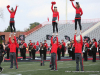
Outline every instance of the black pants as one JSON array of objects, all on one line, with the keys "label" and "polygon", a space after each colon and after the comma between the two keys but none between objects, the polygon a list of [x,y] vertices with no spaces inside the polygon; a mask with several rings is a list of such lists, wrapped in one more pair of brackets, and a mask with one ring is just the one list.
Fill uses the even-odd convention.
[{"label": "black pants", "polygon": [[29,53],[29,57],[31,57],[32,52],[30,50]]},{"label": "black pants", "polygon": [[78,22],[80,30],[82,30],[81,21],[81,19],[75,19],[75,30],[77,30],[77,22]]},{"label": "black pants", "polygon": [[0,70],[2,70],[1,64],[3,60],[3,57],[0,57]]},{"label": "black pants", "polygon": [[56,29],[57,34],[58,32],[58,26],[56,22],[52,22],[53,28],[53,33],[55,33],[55,27]]},{"label": "black pants", "polygon": [[84,57],[84,61],[85,61],[89,60],[87,58],[87,52],[86,50],[84,54],[83,52]]},{"label": "black pants", "polygon": [[14,28],[14,32],[16,32],[15,25],[15,23],[10,23],[11,32],[13,32],[12,26]]},{"label": "black pants", "polygon": [[23,59],[26,59],[26,48],[23,48]]},{"label": "black pants", "polygon": [[58,60],[61,60],[61,49],[58,48],[57,52],[58,58]]},{"label": "black pants", "polygon": [[31,49],[32,55],[33,60],[35,60],[35,54],[36,50],[33,49],[32,51]]},{"label": "black pants", "polygon": [[23,57],[23,50],[24,49],[20,48],[20,56]]},{"label": "black pants", "polygon": [[75,53],[73,49],[72,52],[72,60],[75,60]]},{"label": "black pants", "polygon": [[92,51],[93,57],[93,62],[96,62],[96,51]]},{"label": "black pants", "polygon": [[99,60],[100,58],[100,49],[99,51]]},{"label": "black pants", "polygon": [[61,50],[62,52],[62,57],[64,57],[65,53],[64,54],[65,50],[65,47],[63,45]]},{"label": "black pants", "polygon": [[8,47],[7,49],[7,59],[9,59],[9,53],[10,49]]},{"label": "black pants", "polygon": [[44,49],[44,60],[46,60],[46,55],[47,49]]},{"label": "black pants", "polygon": [[18,58],[18,48],[16,48],[16,55]]}]

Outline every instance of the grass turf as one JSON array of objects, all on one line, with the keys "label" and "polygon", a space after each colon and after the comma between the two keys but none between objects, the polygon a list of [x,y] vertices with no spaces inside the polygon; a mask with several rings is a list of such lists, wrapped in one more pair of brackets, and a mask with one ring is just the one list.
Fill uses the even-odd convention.
[{"label": "grass turf", "polygon": [[9,69],[10,65],[10,62],[3,62],[2,64],[2,68],[3,66],[4,70],[0,75],[100,75],[100,60],[98,60],[98,61],[94,63],[95,62],[90,61],[84,62],[84,70],[87,71],[99,71],[99,73],[95,72],[91,73],[93,72],[85,73],[87,72],[80,73],[76,72],[78,73],[70,72],[64,72],[67,71],[75,71],[76,67],[76,62],[74,61],[58,61],[57,63],[58,67],[58,71],[50,71],[50,70],[49,66],[50,62],[45,62],[45,66],[40,66],[40,62],[18,62],[18,69],[16,70],[14,65],[14,69]]}]

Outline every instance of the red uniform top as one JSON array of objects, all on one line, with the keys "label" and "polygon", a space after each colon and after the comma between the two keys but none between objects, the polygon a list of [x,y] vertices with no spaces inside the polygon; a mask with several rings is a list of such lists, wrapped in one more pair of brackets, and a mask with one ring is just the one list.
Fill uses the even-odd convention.
[{"label": "red uniform top", "polygon": [[29,46],[32,46],[32,43],[29,43]]},{"label": "red uniform top", "polygon": [[16,37],[14,35],[14,40],[15,40],[13,44],[10,37],[9,38],[10,48],[10,52],[16,52],[17,42],[16,41]]},{"label": "red uniform top", "polygon": [[[73,1],[70,2],[72,2],[72,6],[76,9],[76,14],[80,14],[81,17],[83,13],[83,12],[81,8],[76,8],[73,3]],[[77,19],[82,19],[80,18],[74,18]]]},{"label": "red uniform top", "polygon": [[25,42],[23,45],[26,49],[27,45]]},{"label": "red uniform top", "polygon": [[61,50],[62,46],[60,43],[58,46]]},{"label": "red uniform top", "polygon": [[57,43],[53,43],[53,37],[51,38],[51,42],[52,48],[51,49],[51,53],[56,53],[57,54],[58,42],[58,37],[56,37],[57,41]]},{"label": "red uniform top", "polygon": [[33,48],[36,49],[36,45],[33,45]]},{"label": "red uniform top", "polygon": [[82,48],[83,44],[82,35],[80,35],[81,42],[79,43],[77,43],[76,39],[76,35],[74,35],[75,48],[75,53],[82,53]]},{"label": "red uniform top", "polygon": [[58,22],[59,20],[59,12],[57,11],[56,13],[53,9],[53,5],[52,4],[51,9],[53,13],[53,17],[58,17]]},{"label": "red uniform top", "polygon": [[97,42],[92,43],[94,44],[97,49]]},{"label": "red uniform top", "polygon": [[17,48],[19,48],[19,44],[17,43],[16,47],[17,45]]},{"label": "red uniform top", "polygon": [[[10,18],[14,18],[15,16],[16,11],[17,9],[17,5],[14,12],[12,12],[8,9],[10,8],[7,8],[10,13]],[[9,22],[13,22],[15,21],[11,21]]]},{"label": "red uniform top", "polygon": [[48,48],[48,44],[46,43],[44,43],[44,45],[47,49]]},{"label": "red uniform top", "polygon": [[63,42],[62,45],[66,46],[66,44],[67,43]]},{"label": "red uniform top", "polygon": [[85,47],[88,47],[89,49],[89,44],[87,43],[85,43]]}]

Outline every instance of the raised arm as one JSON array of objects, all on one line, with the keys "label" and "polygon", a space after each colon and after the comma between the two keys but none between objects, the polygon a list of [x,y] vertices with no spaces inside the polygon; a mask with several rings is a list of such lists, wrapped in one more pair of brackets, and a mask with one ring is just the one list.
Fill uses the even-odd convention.
[{"label": "raised arm", "polygon": [[9,12],[10,13],[12,12],[8,9],[10,8],[7,8]]},{"label": "raised arm", "polygon": [[80,13],[81,17],[83,14],[83,12],[81,8],[80,11],[81,9],[81,15]]},{"label": "raised arm", "polygon": [[82,35],[80,35],[81,44],[83,45],[83,42]]},{"label": "raised arm", "polygon": [[76,9],[76,7],[74,5],[72,0],[71,2],[73,7]]},{"label": "raised arm", "polygon": [[58,37],[56,37],[57,41],[57,46],[59,44],[58,41]]},{"label": "raised arm", "polygon": [[17,5],[14,12],[16,13],[17,7]]},{"label": "raised arm", "polygon": [[76,39],[76,35],[74,35],[74,42],[76,43],[77,42]]},{"label": "raised arm", "polygon": [[51,7],[52,12],[54,12],[53,7],[53,3]]},{"label": "raised arm", "polygon": [[11,41],[11,37],[9,37],[9,41],[10,45],[12,42]]},{"label": "raised arm", "polygon": [[53,45],[53,36],[51,39],[51,45]]},{"label": "raised arm", "polygon": [[14,40],[15,42],[13,43],[17,44],[16,37],[14,35]]}]

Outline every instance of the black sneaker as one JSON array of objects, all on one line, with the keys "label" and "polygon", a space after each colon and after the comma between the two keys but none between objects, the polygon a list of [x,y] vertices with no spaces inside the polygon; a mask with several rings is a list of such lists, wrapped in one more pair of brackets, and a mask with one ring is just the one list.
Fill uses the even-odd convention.
[{"label": "black sneaker", "polygon": [[2,73],[3,69],[3,67],[1,70]]},{"label": "black sneaker", "polygon": [[54,71],[54,69],[49,70],[52,71]]},{"label": "black sneaker", "polygon": [[16,69],[18,69],[17,67]]},{"label": "black sneaker", "polygon": [[14,69],[10,67],[9,69]]}]

